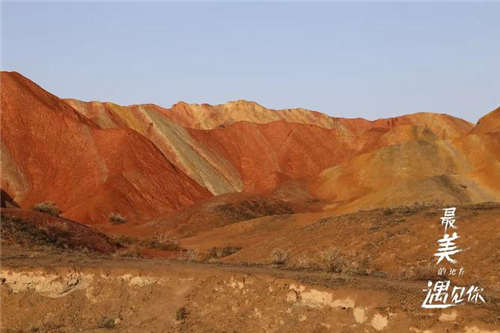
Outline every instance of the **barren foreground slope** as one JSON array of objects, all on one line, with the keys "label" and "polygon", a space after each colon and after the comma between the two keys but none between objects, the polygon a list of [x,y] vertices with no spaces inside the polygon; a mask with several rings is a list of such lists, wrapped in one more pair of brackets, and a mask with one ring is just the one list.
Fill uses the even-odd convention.
[{"label": "barren foreground slope", "polygon": [[339,274],[285,271],[271,268],[202,265],[152,260],[111,259],[72,255],[51,254],[43,257],[27,258],[5,258],[0,272],[2,297],[2,332],[106,332],[110,331],[127,332],[400,332],[474,332],[489,333],[498,332],[498,292],[488,294],[488,304],[484,306],[468,305],[450,309],[429,311],[421,308],[423,282],[399,281],[366,276],[348,277]]},{"label": "barren foreground slope", "polygon": [[[264,217],[219,228],[182,241],[181,247],[197,247],[196,256],[177,256],[178,260],[150,259],[124,252],[116,252],[112,256],[66,249],[55,244],[45,245],[25,243],[20,247],[13,239],[3,239],[2,266],[0,272],[1,290],[2,332],[106,332],[111,329],[120,332],[433,332],[498,333],[500,292],[498,247],[500,235],[496,229],[500,208],[497,204],[458,207],[457,224],[462,238],[459,245],[467,250],[456,257],[465,271],[464,277],[450,277],[454,285],[480,285],[486,304],[467,303],[446,309],[422,309],[422,305],[428,280],[435,281],[439,279],[432,255],[439,235],[439,208],[379,210],[336,217],[311,218],[298,215]],[[288,256],[277,265],[272,251],[278,247]],[[16,211],[10,210],[3,213],[10,216]]]}]

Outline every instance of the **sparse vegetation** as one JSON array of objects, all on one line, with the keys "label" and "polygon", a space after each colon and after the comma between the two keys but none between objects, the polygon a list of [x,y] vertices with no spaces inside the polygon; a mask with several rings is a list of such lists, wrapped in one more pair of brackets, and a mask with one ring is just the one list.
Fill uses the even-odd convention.
[{"label": "sparse vegetation", "polygon": [[307,255],[303,253],[294,260],[292,267],[296,269],[307,270],[322,271],[330,273],[340,273],[350,275],[368,275],[373,273],[374,269],[371,267],[369,255],[358,252],[345,253],[336,247],[330,247],[320,251],[312,253]]},{"label": "sparse vegetation", "polygon": [[214,247],[210,250],[209,257],[210,258],[219,258],[226,257],[235,253],[242,249],[240,248],[242,247],[226,246],[224,247]]},{"label": "sparse vegetation", "polygon": [[123,224],[127,222],[127,219],[120,214],[115,212],[113,212],[109,215],[109,219],[112,224]]},{"label": "sparse vegetation", "polygon": [[200,253],[198,249],[191,249],[187,250],[187,259],[190,261],[199,261],[200,259]]},{"label": "sparse vegetation", "polygon": [[116,324],[114,319],[106,317],[103,317],[100,322],[99,324],[99,328],[101,328],[112,329],[116,327]]},{"label": "sparse vegetation", "polygon": [[272,250],[271,255],[272,262],[273,264],[282,265],[286,263],[288,259],[288,252],[279,248],[276,248]]},{"label": "sparse vegetation", "polygon": [[41,246],[53,246],[59,248],[72,248],[76,246],[72,242],[71,233],[56,227],[51,226],[44,228],[40,228],[33,224],[18,218],[13,218],[2,214],[2,220],[1,229],[3,238],[8,239],[21,244],[31,244]]},{"label": "sparse vegetation", "polygon": [[400,278],[407,280],[436,280],[438,277],[437,273],[437,269],[429,262],[425,263],[427,264],[418,264],[420,265],[406,267],[402,269],[400,274]]},{"label": "sparse vegetation", "polygon": [[326,224],[332,221],[332,218],[330,217],[326,217],[319,219],[317,222],[317,223],[322,224]]},{"label": "sparse vegetation", "polygon": [[392,215],[394,212],[394,210],[390,208],[387,208],[383,210],[383,214],[386,216]]},{"label": "sparse vegetation", "polygon": [[47,202],[41,202],[33,206],[33,209],[40,212],[49,214],[58,218],[61,213],[61,211],[54,202],[50,201],[45,201]]},{"label": "sparse vegetation", "polygon": [[114,253],[114,256],[117,257],[139,258],[142,258],[142,253],[141,253],[138,245],[134,243],[132,243],[122,247],[119,250]]},{"label": "sparse vegetation", "polygon": [[176,313],[176,320],[178,321],[182,321],[186,319],[188,313],[185,307],[182,307],[178,309]]},{"label": "sparse vegetation", "polygon": [[359,253],[358,253],[353,260],[351,260],[350,264],[347,268],[346,271],[349,273],[361,275],[370,275],[373,271],[374,270],[370,267],[370,263],[369,256],[365,254]]},{"label": "sparse vegetation", "polygon": [[329,272],[339,273],[345,271],[346,266],[346,262],[342,257],[340,252],[337,248],[333,247],[320,252],[320,259],[325,270]]},{"label": "sparse vegetation", "polygon": [[29,244],[30,243],[38,245],[51,245],[55,243],[54,237],[53,237],[45,230],[38,228],[32,224],[26,222],[21,219],[16,218],[12,218],[8,216],[2,214],[1,218],[2,220],[1,227],[2,239],[8,239],[21,244]]},{"label": "sparse vegetation", "polygon": [[217,212],[226,219],[233,221],[242,221],[264,216],[277,215],[293,214],[294,212],[290,205],[288,203],[278,200],[270,200],[266,201],[262,200],[244,200],[239,202],[220,205],[215,208]]},{"label": "sparse vegetation", "polygon": [[36,216],[32,219],[24,217],[15,216],[2,212],[1,217],[0,232],[2,235],[2,239],[28,247],[38,247],[46,249],[65,249],[78,250],[82,252],[97,251],[111,251],[119,246],[108,237],[103,234],[93,231],[86,227],[83,227],[68,220],[63,220],[53,224],[50,223],[42,225],[36,223],[41,219]]},{"label": "sparse vegetation", "polygon": [[178,244],[178,241],[174,240],[166,240],[160,241],[156,239],[151,239],[153,240],[145,240],[140,242],[140,246],[141,245],[148,248],[166,251],[178,251],[181,249]]},{"label": "sparse vegetation", "polygon": [[138,242],[138,240],[132,237],[122,235],[118,238],[114,240],[119,244],[124,246],[136,243]]},{"label": "sparse vegetation", "polygon": [[313,264],[307,255],[303,254],[296,257],[296,262],[294,266],[294,268],[299,269],[312,269],[317,268],[316,265]]},{"label": "sparse vegetation", "polygon": [[148,248],[166,251],[180,251],[181,249],[177,240],[173,239],[170,239],[167,234],[160,234],[151,239],[143,240],[139,242],[140,245]]},{"label": "sparse vegetation", "polygon": [[165,251],[179,251],[183,250],[179,245],[178,241],[176,240],[169,239],[165,236],[158,236],[152,239],[147,239],[141,240],[133,237],[127,236],[122,235],[114,240],[117,245],[127,248],[119,252],[124,256],[136,257],[140,257],[140,248],[144,248],[160,250]]}]

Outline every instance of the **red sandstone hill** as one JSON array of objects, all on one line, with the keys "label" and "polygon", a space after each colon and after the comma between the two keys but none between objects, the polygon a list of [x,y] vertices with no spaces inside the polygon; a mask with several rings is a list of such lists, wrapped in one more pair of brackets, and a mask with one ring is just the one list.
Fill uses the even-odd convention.
[{"label": "red sandstone hill", "polygon": [[161,213],[172,211],[191,204],[210,195],[206,189],[198,185],[172,164],[147,138],[128,128],[102,129],[76,111],[66,103],[17,73],[3,73],[1,75],[1,118],[2,188],[23,207],[28,207],[40,202],[49,200],[55,202],[63,211],[64,216],[87,223],[107,221],[109,213],[116,212],[126,215],[131,221],[151,218]]},{"label": "red sandstone hill", "polygon": [[[422,113],[374,121],[336,118],[304,109],[270,110],[253,102],[239,101],[216,106],[179,103],[168,109],[153,105],[122,106],[112,103],[60,100],[18,73],[2,73],[2,123],[2,188],[24,208],[49,199],[57,203],[65,216],[88,223],[108,223],[108,215],[114,211],[126,216],[130,225],[141,225],[147,221],[188,221],[181,216],[194,216],[207,211],[205,202],[225,203],[225,199],[206,199],[224,194],[241,192],[258,195],[260,201],[273,198],[274,193],[285,184],[295,184],[295,192],[304,192],[301,210],[317,210],[318,205],[341,212],[414,203],[499,201],[499,180],[490,174],[498,171],[498,110],[487,116],[475,127],[466,121],[443,114]],[[287,201],[292,192],[282,190],[281,199]],[[200,226],[203,219],[193,219]],[[183,230],[192,230],[184,225]]]},{"label": "red sandstone hill", "polygon": [[216,106],[178,103],[169,110],[153,105],[120,106],[112,103],[90,102],[67,100],[76,110],[102,128],[131,128],[151,140],[177,167],[215,195],[241,191],[259,193],[271,191],[284,181],[306,179],[315,176],[322,170],[352,157],[361,152],[370,151],[377,148],[418,139],[451,139],[461,137],[472,129],[471,123],[447,115],[423,113],[374,121],[334,118],[315,112],[302,109],[274,110],[267,109],[253,102],[239,101]]}]

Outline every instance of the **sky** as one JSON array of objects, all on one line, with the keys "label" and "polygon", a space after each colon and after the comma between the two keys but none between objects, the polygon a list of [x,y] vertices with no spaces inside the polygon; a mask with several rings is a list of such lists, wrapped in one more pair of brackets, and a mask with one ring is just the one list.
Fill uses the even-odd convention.
[{"label": "sky", "polygon": [[59,97],[116,102],[123,105],[153,103],[166,107],[178,102],[218,104],[240,99],[251,100],[270,108],[304,107],[339,117],[362,117],[370,120],[418,112],[446,113],[474,122],[500,104],[500,2],[470,3],[450,3],[426,2],[420,3],[302,2],[140,2],[65,2],[38,3],[2,2],[1,25],[1,70],[17,71]]}]

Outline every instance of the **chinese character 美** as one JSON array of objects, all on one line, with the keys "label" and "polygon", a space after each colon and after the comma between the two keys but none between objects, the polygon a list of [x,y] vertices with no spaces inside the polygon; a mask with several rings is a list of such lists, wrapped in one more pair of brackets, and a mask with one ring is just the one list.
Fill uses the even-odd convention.
[{"label": "chinese character \u7f8e", "polygon": [[483,288],[480,288],[477,286],[472,285],[468,290],[466,294],[468,295],[468,302],[470,302],[474,301],[474,303],[478,303],[478,299],[484,303],[486,303],[484,299],[480,294],[481,291],[483,291]]},{"label": "chinese character \u7f8e", "polygon": [[451,207],[449,208],[444,208],[444,214],[442,218],[441,216],[441,220],[442,226],[443,224],[445,228],[445,232],[446,232],[448,227],[455,229],[456,229],[455,224],[454,226],[455,220],[455,215],[456,207]]},{"label": "chinese character \u7f8e", "polygon": [[[446,303],[448,298],[448,289],[450,285],[450,281],[449,280],[445,281],[436,281],[433,287],[433,281],[428,281],[428,288],[422,290],[428,292],[422,304],[422,308],[432,309],[435,308],[447,308],[456,305],[454,304],[450,304]],[[441,303],[439,304],[432,304],[434,303]]]},{"label": "chinese character \u7f8e", "polygon": [[439,246],[438,251],[433,255],[439,257],[436,264],[438,264],[444,259],[445,259],[452,263],[458,262],[450,257],[452,255],[462,251],[462,250],[457,247],[453,241],[460,237],[454,232],[451,237],[445,233],[442,239],[438,239]]}]

